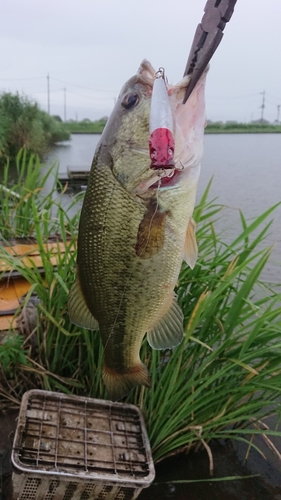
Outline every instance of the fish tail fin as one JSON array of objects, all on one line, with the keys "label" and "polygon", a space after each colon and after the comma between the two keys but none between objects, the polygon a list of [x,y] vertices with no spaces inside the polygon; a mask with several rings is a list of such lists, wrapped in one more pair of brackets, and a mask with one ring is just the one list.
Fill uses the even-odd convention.
[{"label": "fish tail fin", "polygon": [[142,362],[129,369],[119,372],[109,368],[104,364],[102,372],[104,382],[110,399],[114,401],[118,400],[125,396],[132,388],[138,385],[145,385],[146,387],[150,387],[150,381],[149,374],[147,368]]}]

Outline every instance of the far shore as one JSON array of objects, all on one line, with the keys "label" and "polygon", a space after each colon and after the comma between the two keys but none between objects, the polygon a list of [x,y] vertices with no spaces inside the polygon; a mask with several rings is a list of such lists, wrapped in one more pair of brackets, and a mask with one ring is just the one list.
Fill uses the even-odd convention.
[{"label": "far shore", "polygon": [[[205,134],[238,134],[275,133],[281,133],[281,125],[258,123],[238,123],[234,122],[224,123],[215,122],[213,123],[208,123],[205,129]],[[79,122],[67,122],[63,124],[70,134],[102,134],[105,124],[105,120],[101,120],[96,122],[85,121]]]}]

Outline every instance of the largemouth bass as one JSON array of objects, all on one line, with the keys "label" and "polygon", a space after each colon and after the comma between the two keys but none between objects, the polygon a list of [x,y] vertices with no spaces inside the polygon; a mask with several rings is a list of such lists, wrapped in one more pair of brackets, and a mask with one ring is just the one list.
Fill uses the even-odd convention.
[{"label": "largemouth bass", "polygon": [[139,351],[145,334],[150,345],[155,349],[170,348],[180,343],[183,337],[183,315],[178,305],[174,291],[183,258],[193,268],[197,257],[197,249],[194,223],[192,217],[203,149],[203,137],[205,122],[204,92],[206,71],[202,76],[187,102],[181,104],[190,78],[186,77],[176,85],[167,87],[174,123],[175,150],[174,155],[174,169],[151,170],[149,152],[149,126],[151,97],[155,78],[155,71],[148,61],[144,60],[137,73],[123,87],[102,135],[94,156],[80,219],[78,239],[77,274],[69,296],[69,312],[71,320],[78,325],[92,330],[99,329],[104,349],[103,379],[110,399],[121,399],[134,385],[150,386],[148,370],[140,359]]}]

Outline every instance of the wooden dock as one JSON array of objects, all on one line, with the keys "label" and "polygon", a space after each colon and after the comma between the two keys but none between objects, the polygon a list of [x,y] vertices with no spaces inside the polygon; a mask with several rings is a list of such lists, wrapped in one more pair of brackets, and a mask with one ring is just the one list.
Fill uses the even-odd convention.
[{"label": "wooden dock", "polygon": [[[7,330],[12,327],[16,329],[16,323],[14,315],[18,308],[23,297],[30,289],[30,283],[26,280],[0,257],[0,271],[1,275],[0,286],[0,331]],[[4,246],[5,250],[10,254],[18,257],[23,265],[32,268],[37,268],[43,275],[44,271],[43,264],[38,244],[36,243],[17,243],[10,246]],[[45,251],[50,253],[50,261],[55,267],[58,263],[58,257],[65,253],[65,246],[63,242],[51,242],[44,244]]]},{"label": "wooden dock", "polygon": [[72,167],[67,167],[67,175],[62,175],[58,177],[57,190],[67,192],[67,193],[74,192],[78,192],[82,191],[86,189],[90,171],[87,168],[83,169],[77,170]]}]

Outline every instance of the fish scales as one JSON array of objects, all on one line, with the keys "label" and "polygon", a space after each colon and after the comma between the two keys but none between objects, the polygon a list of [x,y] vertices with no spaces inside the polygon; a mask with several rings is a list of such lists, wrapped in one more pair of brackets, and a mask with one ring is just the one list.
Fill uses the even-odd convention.
[{"label": "fish scales", "polygon": [[[160,253],[150,259],[136,259],[135,247],[140,222],[143,217],[145,210],[139,203],[133,201],[116,181],[111,172],[104,169],[101,176],[94,170],[89,182],[89,188],[87,195],[92,199],[92,212],[85,217],[86,222],[79,232],[78,246],[81,251],[78,258],[78,265],[80,280],[87,282],[86,295],[96,297],[92,307],[93,314],[98,320],[103,341],[107,345],[105,349],[105,358],[111,365],[114,358],[123,366],[138,359],[138,354],[141,341],[138,331],[148,330],[158,318],[167,299],[167,287],[174,288],[174,284],[179,272],[181,262],[177,257],[180,235],[182,248],[184,243],[186,227],[186,219],[182,217],[182,230],[175,224],[173,237],[173,220],[170,215],[170,225],[167,229],[169,234]],[[124,328],[127,332],[126,342],[130,336],[130,342],[135,348],[125,355],[124,349],[119,349],[118,357],[112,353],[121,345],[124,338]],[[105,197],[103,186],[114,185],[113,190],[107,190]],[[95,227],[95,220],[99,219],[99,226]],[[95,279],[88,280],[89,275]],[[107,341],[111,335],[112,342]],[[88,205],[86,198],[84,207]],[[114,324],[114,336],[112,331]]]},{"label": "fish scales", "polygon": [[[161,183],[157,175],[154,184],[155,173],[151,172],[148,150],[150,101],[153,82],[153,70],[145,63],[140,70],[141,78],[133,77],[124,87],[120,94],[115,110],[109,119],[95,154],[81,213],[78,238],[77,277],[69,295],[69,311],[72,322],[90,329],[99,329],[104,349],[103,378],[111,399],[119,399],[137,384],[149,385],[148,369],[140,361],[139,352],[144,335],[148,331],[148,339],[153,348],[169,348],[181,342],[183,331],[183,317],[173,292],[186,248],[186,238],[189,233],[193,239],[190,222],[194,205],[198,175],[197,160],[189,165],[188,182],[177,181],[161,190]],[[133,110],[124,108],[123,103],[135,98],[136,94],[140,102]],[[183,145],[179,143],[180,158],[186,163],[182,153]],[[188,158],[194,156],[194,151],[187,152]],[[185,171],[181,177],[185,179]]]}]

